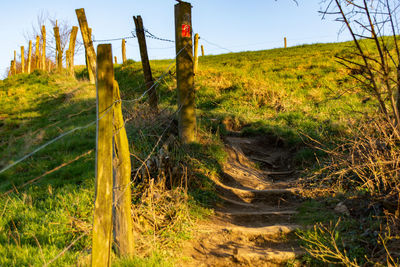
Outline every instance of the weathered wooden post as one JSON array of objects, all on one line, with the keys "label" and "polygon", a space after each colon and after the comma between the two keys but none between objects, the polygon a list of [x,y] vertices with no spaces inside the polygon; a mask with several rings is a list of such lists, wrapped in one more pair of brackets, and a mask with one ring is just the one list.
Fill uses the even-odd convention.
[{"label": "weathered wooden post", "polygon": [[288,38],[284,37],[284,48],[287,48],[287,39]]},{"label": "weathered wooden post", "polygon": [[30,74],[31,72],[32,56],[32,42],[30,39],[29,43],[28,52],[27,67],[27,73]]},{"label": "weathered wooden post", "polygon": [[70,74],[70,51],[68,50],[66,50],[66,68],[68,73]]},{"label": "weathered wooden post", "polygon": [[46,30],[44,25],[43,24],[41,32],[42,36],[42,49],[41,53],[42,57],[41,66],[42,70],[46,71]]},{"label": "weathered wooden post", "polygon": [[35,63],[36,69],[39,69],[40,67],[40,37],[38,34],[36,37],[36,42],[35,47],[36,45],[35,56]]},{"label": "weathered wooden post", "polygon": [[117,64],[117,56],[114,56],[114,64]]},{"label": "weathered wooden post", "polygon": [[197,32],[194,37],[194,74],[196,74],[198,66],[198,44],[199,36]]},{"label": "weathered wooden post", "polygon": [[[88,52],[84,52],[86,53],[86,64],[88,71],[89,81],[95,80],[95,73],[92,68],[88,67],[89,61],[88,56]],[[92,41],[92,29],[90,28],[88,28],[89,35],[90,41],[91,43]]]},{"label": "weathered wooden post", "polygon": [[54,32],[55,39],[56,43],[56,54],[57,70],[58,72],[62,72],[62,58],[61,43],[59,31],[59,28],[56,22],[56,26],[53,28]]},{"label": "weathered wooden post", "polygon": [[122,49],[122,62],[125,63],[127,59],[126,56],[126,43],[125,39],[122,39],[122,47],[121,45]]},{"label": "weathered wooden post", "polygon": [[114,131],[114,158],[113,162],[114,168],[113,214],[114,243],[115,242],[117,249],[117,253],[121,256],[133,256],[134,252],[134,244],[132,220],[131,207],[131,162],[130,158],[129,145],[125,128],[121,105],[119,89],[118,83],[114,80],[114,105],[113,109]]},{"label": "weathered wooden post", "polygon": [[154,112],[158,112],[158,101],[157,94],[153,79],[150,65],[147,50],[145,35],[144,31],[143,22],[141,16],[133,17],[135,23],[136,31],[136,35],[138,40],[141,58],[143,71],[147,89],[151,91],[149,91],[149,104],[151,108]]},{"label": "weathered wooden post", "polygon": [[[88,25],[84,9],[82,8],[80,9],[75,9],[76,13],[79,23],[81,31],[87,57],[87,65],[89,74],[89,78],[91,83],[94,84],[95,82],[93,74],[96,73],[96,56],[92,41],[91,34],[89,31]],[[89,68],[90,70],[92,72],[89,72]],[[92,73],[92,77],[90,76]]]},{"label": "weathered wooden post", "polygon": [[196,125],[195,102],[193,57],[192,38],[191,15],[191,4],[186,2],[181,1],[175,5],[175,30],[176,52],[177,55],[176,60],[177,85],[178,103],[179,114],[178,115],[178,121],[179,135],[183,143],[188,143],[196,141]]},{"label": "weathered wooden post", "polygon": [[113,91],[114,73],[112,59],[111,44],[103,44],[98,46],[97,51],[97,81],[96,85],[97,89],[97,129],[96,152],[96,172],[95,195],[95,201],[93,227],[92,252],[92,266],[101,267],[111,266],[112,223],[113,182],[113,168],[112,164],[113,150],[112,140],[113,138],[113,129],[112,125],[113,117],[112,107],[113,101]]},{"label": "weathered wooden post", "polygon": [[75,50],[76,40],[78,29],[78,27],[74,26],[73,25],[70,35],[69,48],[70,54],[69,67],[69,71],[71,76],[74,76],[74,60]]},{"label": "weathered wooden post", "polygon": [[12,60],[11,63],[11,75],[16,75],[16,65],[15,60]]},{"label": "weathered wooden post", "polygon": [[203,57],[204,55],[204,47],[205,46],[201,45],[201,51]]},{"label": "weathered wooden post", "polygon": [[24,46],[21,46],[21,73],[25,73],[25,53]]}]

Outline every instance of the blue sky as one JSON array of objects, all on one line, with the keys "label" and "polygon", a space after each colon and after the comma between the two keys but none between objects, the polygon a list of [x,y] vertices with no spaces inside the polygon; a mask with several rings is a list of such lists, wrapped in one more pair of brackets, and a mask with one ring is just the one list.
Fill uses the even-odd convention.
[{"label": "blue sky", "polygon": [[[322,20],[318,12],[321,8],[318,0],[298,0],[298,6],[291,0],[254,0],[250,1],[228,0],[192,0],[192,18],[193,30],[206,40],[233,51],[242,51],[268,49],[283,46],[283,37],[287,37],[289,46],[308,43],[325,42],[332,42],[349,40],[349,36],[345,33],[338,35],[341,25],[332,18]],[[28,41],[24,38],[24,33],[30,30],[36,22],[37,15],[44,10],[54,17],[67,21],[71,26],[78,25],[75,13],[75,8],[85,8],[89,25],[93,30],[94,37],[98,40],[116,38],[129,35],[134,28],[133,15],[141,15],[146,28],[155,35],[165,38],[174,40],[174,0],[117,0],[113,1],[105,0],[66,0],[62,1],[48,0],[17,0],[11,1],[3,0],[0,17],[0,33],[3,37],[0,46],[0,78],[12,60],[14,49],[19,54],[21,45],[27,46]],[[148,40],[149,55],[150,59],[173,58],[175,50],[173,43],[162,42],[154,40]],[[136,39],[129,39],[127,43],[127,57],[139,61],[139,52]],[[200,44],[204,44],[206,54],[218,54],[227,52],[200,39]],[[112,42],[114,55],[121,61],[121,41]],[[83,64],[84,60],[81,54],[76,60],[76,64]]]}]

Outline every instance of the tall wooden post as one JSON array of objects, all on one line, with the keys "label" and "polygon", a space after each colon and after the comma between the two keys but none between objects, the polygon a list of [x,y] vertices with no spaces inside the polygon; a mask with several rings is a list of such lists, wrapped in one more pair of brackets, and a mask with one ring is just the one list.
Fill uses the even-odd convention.
[{"label": "tall wooden post", "polygon": [[122,49],[122,62],[125,63],[127,59],[126,56],[126,43],[125,39],[122,39],[122,47],[121,45]]},{"label": "tall wooden post", "polygon": [[32,42],[30,39],[29,43],[28,52],[27,67],[27,73],[30,74],[31,72],[32,56]]},{"label": "tall wooden post", "polygon": [[198,66],[198,44],[199,36],[197,32],[194,37],[194,74],[196,74]]},{"label": "tall wooden post", "polygon": [[94,210],[92,250],[92,266],[100,266],[102,267],[111,266],[112,223],[113,181],[113,168],[112,164],[113,150],[112,142],[113,136],[113,129],[112,125],[113,117],[112,107],[113,101],[113,92],[114,72],[112,60],[111,44],[103,44],[98,46],[97,51],[97,122],[96,159],[95,205]]},{"label": "tall wooden post", "polygon": [[11,63],[11,75],[16,75],[16,65],[15,60],[12,60]]},{"label": "tall wooden post", "polygon": [[284,37],[284,48],[287,48],[287,39],[288,38]]},{"label": "tall wooden post", "polygon": [[36,69],[39,69],[40,67],[40,36],[38,36],[40,35],[36,36],[36,42],[35,47],[36,45],[35,56],[35,63]]},{"label": "tall wooden post", "polygon": [[114,56],[114,64],[117,64],[117,58],[118,57]]},{"label": "tall wooden post", "polygon": [[139,46],[144,76],[147,88],[149,90],[149,102],[150,106],[154,112],[158,112],[158,101],[157,94],[153,79],[150,65],[147,50],[145,35],[144,31],[143,22],[141,16],[133,17],[135,23],[137,39],[138,39]]},{"label": "tall wooden post", "polygon": [[59,31],[59,27],[57,26],[53,28],[55,37],[56,45],[56,54],[57,70],[58,72],[62,72],[62,58],[61,43]]},{"label": "tall wooden post", "polygon": [[[89,81],[94,81],[95,79],[95,73],[92,68],[90,68],[88,64],[89,64],[88,53],[87,51],[86,54],[86,64],[88,71]],[[88,28],[89,35],[90,41],[91,43],[92,41],[92,29],[90,28]]]},{"label": "tall wooden post", "polygon": [[13,59],[14,63],[14,68],[15,72],[14,70],[14,75],[17,74],[17,71],[16,67],[17,63],[16,58],[16,50],[14,50],[14,61]]},{"label": "tall wooden post", "polygon": [[131,164],[128,139],[124,125],[124,121],[122,113],[121,102],[115,102],[121,99],[120,96],[118,83],[114,80],[114,106],[113,110],[114,130],[114,155],[115,157],[113,161],[114,167],[113,218],[114,239],[117,249],[117,253],[121,256],[133,256],[134,252],[134,244],[132,220],[131,207]]},{"label": "tall wooden post", "polygon": [[195,102],[195,94],[194,85],[192,36],[191,17],[191,4],[182,1],[175,5],[175,31],[176,55],[177,53],[176,61],[178,108],[179,109],[178,120],[179,135],[183,143],[188,143],[196,141],[196,125]]},{"label": "tall wooden post", "polygon": [[204,55],[204,47],[205,46],[201,45],[201,51],[203,57]]},{"label": "tall wooden post", "polygon": [[71,76],[74,76],[74,60],[75,50],[76,40],[78,29],[78,27],[74,26],[73,26],[70,34],[69,49],[70,53],[69,66],[69,71]]},{"label": "tall wooden post", "polygon": [[70,73],[70,51],[68,50],[66,50],[66,68],[68,73]]},{"label": "tall wooden post", "polygon": [[21,46],[21,73],[25,73],[25,53],[24,46]]},{"label": "tall wooden post", "polygon": [[90,68],[92,76],[96,72],[96,56],[91,36],[91,33],[89,33],[89,29],[84,9],[80,9],[75,9],[76,13],[79,23],[81,31],[87,57],[88,64],[87,64],[89,75],[90,82],[93,84],[95,83],[94,76],[91,77],[90,74],[89,70]]},{"label": "tall wooden post", "polygon": [[41,32],[42,36],[42,49],[41,54],[42,58],[41,65],[41,69],[45,71],[46,69],[46,30],[44,25],[43,24]]}]

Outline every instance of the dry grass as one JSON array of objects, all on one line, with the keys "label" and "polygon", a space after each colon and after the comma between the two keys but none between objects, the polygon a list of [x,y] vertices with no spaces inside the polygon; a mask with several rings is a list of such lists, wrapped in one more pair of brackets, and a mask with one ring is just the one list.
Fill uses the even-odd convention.
[{"label": "dry grass", "polygon": [[[375,232],[373,240],[367,240],[368,244],[363,246],[366,250],[364,257],[365,264],[393,266],[398,266],[400,257],[400,167],[400,139],[393,124],[377,117],[356,125],[349,125],[352,138],[343,138],[338,146],[332,149],[314,140],[312,146],[325,152],[328,156],[326,162],[320,164],[324,166],[319,169],[312,178],[304,182],[304,187],[309,188],[317,185],[314,183],[318,180],[318,185],[327,188],[334,192],[340,192],[348,196],[352,195],[369,203],[366,207],[379,207],[379,214],[368,217],[353,215],[341,224],[340,220],[335,224],[330,223],[329,225],[317,224],[313,231],[299,236],[306,243],[305,248],[312,256],[325,262],[332,262],[344,264],[348,266],[359,266],[355,257],[349,258],[346,252],[346,241],[349,248],[348,237],[338,237],[348,231],[348,227],[354,228],[356,223],[361,235],[355,238],[363,239],[362,235],[370,231]],[[349,205],[353,202],[349,200]]]}]

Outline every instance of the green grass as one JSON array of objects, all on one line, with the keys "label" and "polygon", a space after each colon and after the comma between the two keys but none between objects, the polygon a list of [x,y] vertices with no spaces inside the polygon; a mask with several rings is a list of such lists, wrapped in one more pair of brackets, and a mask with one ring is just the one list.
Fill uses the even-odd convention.
[{"label": "green grass", "polygon": [[[300,131],[323,142],[331,142],[338,134],[345,134],[346,121],[359,118],[358,111],[370,109],[373,103],[361,104],[362,94],[346,94],[337,99],[332,99],[347,88],[355,85],[351,80],[345,79],[346,70],[334,60],[334,55],[349,53],[348,43],[310,45],[291,48],[200,57],[199,68],[196,78],[196,95],[199,141],[189,146],[175,146],[170,152],[175,164],[184,163],[191,167],[192,175],[189,206],[191,218],[202,218],[211,212],[206,207],[216,200],[214,185],[208,177],[219,174],[225,157],[221,136],[235,129],[246,135],[265,133],[273,134],[284,139],[289,146],[302,146]],[[95,148],[95,124],[65,137],[0,175],[0,194],[17,187],[17,191],[0,198],[0,266],[39,266],[52,259],[81,234],[88,233],[52,265],[57,266],[69,266],[86,257],[89,253],[94,193],[94,152],[74,161],[72,160]],[[48,74],[37,71],[29,75],[23,74],[0,81],[0,168],[4,167],[48,141],[73,128],[86,125],[95,120],[95,87],[84,81],[71,79],[62,75]],[[153,149],[158,137],[168,124],[172,115],[161,118],[152,118],[146,115],[146,105],[123,103],[124,115],[135,118],[126,125],[132,151],[142,159]],[[164,231],[160,239],[171,245],[170,249],[156,245],[153,253],[130,260],[115,259],[115,266],[169,266],[173,264],[173,253],[180,241],[190,237],[190,227],[184,226],[186,218],[182,218],[182,232]],[[119,83],[123,100],[137,98],[145,89],[141,87],[143,80],[140,61],[115,67],[115,77]],[[176,89],[175,72],[173,67],[170,72],[157,88],[161,107],[171,114],[176,108]],[[170,64],[170,60],[151,61],[154,78],[160,77]],[[305,149],[298,157],[298,162],[309,161],[315,154]],[[34,183],[21,188],[21,184],[46,174]],[[175,121],[166,135],[177,135]],[[69,161],[68,165],[51,173],[47,172]],[[76,74],[80,79],[86,77],[83,68]],[[134,199],[135,206],[141,199]],[[154,237],[150,231],[146,237]]]}]

